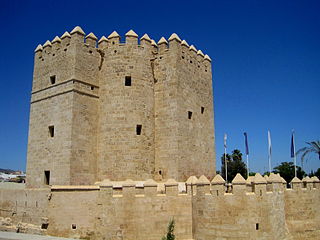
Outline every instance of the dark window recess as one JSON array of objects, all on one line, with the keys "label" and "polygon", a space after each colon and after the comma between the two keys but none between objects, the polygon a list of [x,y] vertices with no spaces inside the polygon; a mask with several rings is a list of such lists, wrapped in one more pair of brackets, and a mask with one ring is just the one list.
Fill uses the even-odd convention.
[{"label": "dark window recess", "polygon": [[72,229],[76,230],[74,229],[78,229],[77,228],[76,224],[72,224],[71,228],[72,226]]},{"label": "dark window recess", "polygon": [[192,117],[192,112],[190,111],[188,111],[188,119],[191,119]]},{"label": "dark window recess", "polygon": [[256,230],[259,230],[259,223],[256,223]]},{"label": "dark window recess", "polygon": [[201,114],[203,114],[205,109],[204,107],[201,107]]},{"label": "dark window recess", "polygon": [[136,128],[136,133],[137,135],[141,135],[142,127],[142,125],[137,125]]},{"label": "dark window recess", "polygon": [[131,76],[126,76],[125,79],[125,86],[131,86]]},{"label": "dark window recess", "polygon": [[48,227],[48,223],[42,223],[41,228],[42,229],[47,229]]},{"label": "dark window recess", "polygon": [[49,136],[53,138],[54,136],[54,126],[49,126]]},{"label": "dark window recess", "polygon": [[50,80],[51,84],[55,84],[56,82],[56,76],[54,75],[52,76],[50,76]]},{"label": "dark window recess", "polygon": [[91,86],[91,90],[94,90],[94,88],[95,87]]},{"label": "dark window recess", "polygon": [[45,184],[48,185],[50,184],[50,171],[44,171],[45,179]]},{"label": "dark window recess", "polygon": [[159,175],[162,175],[162,171],[160,169],[159,171]]}]

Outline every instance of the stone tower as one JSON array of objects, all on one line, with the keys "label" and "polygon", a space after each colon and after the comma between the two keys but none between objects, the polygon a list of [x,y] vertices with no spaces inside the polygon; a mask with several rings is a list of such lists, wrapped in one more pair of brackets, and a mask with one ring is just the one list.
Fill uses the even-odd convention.
[{"label": "stone tower", "polygon": [[167,40],[162,37],[157,44],[146,34],[138,40],[138,36],[132,29],[125,35],[125,43],[121,43],[119,34],[115,31],[107,38],[103,36],[97,43],[97,38],[92,32],[86,36],[81,27],[76,27],[72,31],[38,46],[35,51],[35,60],[30,115],[27,170],[27,187],[42,187],[46,185],[88,185],[104,179],[119,180],[131,179],[136,180],[151,178],[159,180],[171,178],[183,181],[192,175],[214,175],[215,170],[214,126],[211,59],[174,34]]}]

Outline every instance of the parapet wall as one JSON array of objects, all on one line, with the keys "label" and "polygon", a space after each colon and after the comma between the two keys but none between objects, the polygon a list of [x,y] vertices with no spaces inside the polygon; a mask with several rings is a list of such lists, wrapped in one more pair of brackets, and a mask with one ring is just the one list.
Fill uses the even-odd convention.
[{"label": "parapet wall", "polygon": [[[203,176],[198,179],[194,177],[189,178],[186,183],[179,183],[171,179],[163,183],[156,182],[152,180],[137,182],[130,180],[122,182],[112,182],[108,180],[89,186],[53,186],[49,189],[43,190],[0,190],[1,217],[11,219],[11,227],[2,225],[2,229],[14,231],[19,222],[27,222],[37,225],[40,233],[59,236],[94,239],[146,239],[154,240],[159,239],[165,234],[167,225],[170,219],[175,218],[175,232],[177,239],[195,239],[199,240],[220,239],[317,239],[320,228],[319,213],[320,183],[317,179],[304,183],[292,183],[293,188],[287,189],[281,179],[273,177],[267,181],[259,175],[250,183],[238,175],[227,189],[223,180],[218,174],[211,182]],[[18,203],[19,209],[15,205],[16,199],[21,199]],[[48,226],[43,225],[47,221]]]}]

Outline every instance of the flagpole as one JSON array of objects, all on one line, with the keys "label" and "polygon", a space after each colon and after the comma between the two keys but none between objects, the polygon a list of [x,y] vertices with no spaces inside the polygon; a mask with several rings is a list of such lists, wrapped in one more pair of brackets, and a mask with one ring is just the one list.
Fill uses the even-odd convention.
[{"label": "flagpole", "polygon": [[225,132],[224,137],[224,155],[225,169],[225,177],[226,183],[228,182],[227,173],[227,161],[226,157],[227,147],[226,143],[227,139],[227,135]]},{"label": "flagpole", "polygon": [[249,176],[249,156],[250,155],[246,154],[247,162],[247,179]]},{"label": "flagpole", "polygon": [[224,147],[224,156],[225,166],[225,170],[226,184],[228,182],[227,173],[227,166],[226,153],[226,147]]},{"label": "flagpole", "polygon": [[293,141],[293,151],[294,165],[295,177],[297,177],[297,173],[296,162],[296,155],[295,148],[296,150],[295,145],[295,137],[294,130],[292,130],[292,134],[293,138],[292,137]]},{"label": "flagpole", "polygon": [[244,132],[245,140],[245,146],[247,161],[247,179],[249,176],[249,154],[248,139],[247,134],[248,133]]}]

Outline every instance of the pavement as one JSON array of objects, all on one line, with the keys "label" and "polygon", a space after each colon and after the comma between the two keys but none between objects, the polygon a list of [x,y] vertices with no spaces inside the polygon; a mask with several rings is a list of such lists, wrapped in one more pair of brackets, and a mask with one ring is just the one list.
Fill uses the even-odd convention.
[{"label": "pavement", "polygon": [[1,232],[0,230],[0,240],[74,240],[76,239],[66,238],[54,237],[48,236],[36,235],[19,233],[7,232]]}]

